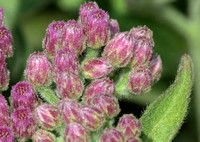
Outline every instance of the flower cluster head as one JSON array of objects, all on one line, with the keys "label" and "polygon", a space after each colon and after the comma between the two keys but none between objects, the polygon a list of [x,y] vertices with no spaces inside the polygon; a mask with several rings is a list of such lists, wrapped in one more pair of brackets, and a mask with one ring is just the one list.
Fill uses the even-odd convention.
[{"label": "flower cluster head", "polygon": [[[15,138],[22,141],[32,138],[33,142],[51,142],[56,141],[75,142],[90,142],[93,138],[98,138],[100,142],[141,142],[140,135],[142,126],[137,118],[132,114],[124,114],[119,120],[116,127],[113,126],[115,118],[121,111],[118,98],[126,92],[130,95],[148,92],[153,84],[158,81],[161,75],[162,67],[162,62],[160,57],[157,53],[153,53],[153,48],[154,44],[152,31],[145,26],[134,27],[129,31],[121,32],[117,20],[111,19],[108,13],[103,10],[94,2],[89,2],[82,5],[80,8],[78,21],[74,20],[64,21],[54,21],[48,27],[43,42],[43,52],[35,52],[30,55],[27,61],[27,65],[25,71],[25,81],[21,81],[12,87],[10,99],[12,109],[10,110],[4,97],[0,93],[0,141],[14,142]],[[12,38],[9,30],[2,26],[3,22],[3,12],[0,8],[0,90],[5,90],[9,83],[9,72],[6,67],[6,57],[12,56]]]}]

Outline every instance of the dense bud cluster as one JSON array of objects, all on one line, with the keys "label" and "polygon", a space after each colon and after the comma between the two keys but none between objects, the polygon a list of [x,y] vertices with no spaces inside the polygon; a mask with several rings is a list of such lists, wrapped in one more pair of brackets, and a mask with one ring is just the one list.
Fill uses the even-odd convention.
[{"label": "dense bud cluster", "polygon": [[[128,91],[129,95],[138,94],[149,91],[154,82],[158,81],[161,75],[162,67],[162,62],[160,56],[152,51],[154,44],[152,31],[145,26],[133,27],[130,31],[120,32],[119,26],[117,20],[110,19],[108,13],[104,11],[94,2],[90,2],[82,5],[80,8],[78,21],[72,20],[67,22],[61,21],[54,21],[47,28],[45,37],[43,41],[43,52],[33,53],[29,56],[25,72],[25,81],[19,82],[12,87],[10,99],[12,109],[10,109],[4,97],[0,94],[0,141],[6,142],[14,142],[15,137],[20,141],[24,141],[32,138],[33,142],[51,142],[55,141],[76,142],[90,142],[97,138],[101,142],[141,142],[140,137],[141,125],[138,119],[132,114],[124,114],[119,120],[116,127],[112,125],[120,110],[121,112],[118,98],[121,92]],[[0,8],[0,90],[5,90],[9,83],[9,72],[6,67],[6,57],[12,56],[12,38],[9,30],[2,26],[3,20],[3,12]]]}]

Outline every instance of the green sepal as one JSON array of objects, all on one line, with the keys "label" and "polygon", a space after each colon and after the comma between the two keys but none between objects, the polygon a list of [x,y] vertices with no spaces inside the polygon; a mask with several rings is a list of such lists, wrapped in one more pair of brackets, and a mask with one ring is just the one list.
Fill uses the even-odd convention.
[{"label": "green sepal", "polygon": [[193,82],[193,67],[191,59],[188,55],[184,55],[181,60],[175,82],[159,97],[151,104],[148,107],[140,119],[140,121],[142,125],[142,134],[141,136],[143,141],[148,142],[168,142],[172,140],[174,138],[181,126],[187,113],[188,105],[190,100],[190,96]]}]

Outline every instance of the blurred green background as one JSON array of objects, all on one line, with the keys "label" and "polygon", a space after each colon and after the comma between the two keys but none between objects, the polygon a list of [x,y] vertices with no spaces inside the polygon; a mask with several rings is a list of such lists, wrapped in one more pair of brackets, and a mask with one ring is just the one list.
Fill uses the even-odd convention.
[{"label": "blurred green background", "polygon": [[[195,85],[191,97],[191,101],[188,114],[180,131],[173,141],[176,142],[195,142],[200,141],[200,89],[197,85],[200,79],[200,57],[199,59],[200,51],[200,0],[103,0],[96,0],[100,8],[109,12],[110,18],[117,19],[120,26],[120,31],[128,31],[133,27],[141,25],[145,25],[153,31],[155,44],[154,51],[161,55],[163,63],[162,79],[155,85],[153,87],[151,92],[144,95],[131,98],[131,103],[125,100],[121,102],[121,107],[124,113],[128,113],[133,112],[138,117],[140,117],[146,106],[151,102],[166,89],[168,88],[175,78],[177,69],[181,56],[185,53],[190,54],[194,62],[195,74]],[[26,65],[26,61],[30,53],[42,50],[42,41],[45,35],[47,26],[53,21],[63,20],[66,21],[73,19],[77,20],[79,13],[79,6],[85,2],[84,0],[0,0],[0,5],[4,10],[5,20],[4,25],[12,31],[13,39],[14,57],[7,59],[8,67],[11,73],[10,87],[20,80],[22,79],[23,73]],[[10,89],[2,94],[6,96],[10,96]]]}]

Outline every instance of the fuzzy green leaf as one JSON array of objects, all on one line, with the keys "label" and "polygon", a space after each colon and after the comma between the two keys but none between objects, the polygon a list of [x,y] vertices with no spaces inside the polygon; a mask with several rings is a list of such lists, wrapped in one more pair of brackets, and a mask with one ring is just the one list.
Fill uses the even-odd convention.
[{"label": "fuzzy green leaf", "polygon": [[179,66],[178,73],[175,81],[164,94],[159,97],[147,108],[145,112],[140,119],[140,120],[142,124],[142,137],[143,141],[148,142],[167,142],[172,140],[180,128],[187,113],[187,112],[192,85],[193,80],[193,76],[192,63],[191,59],[188,55],[184,55],[181,60],[181,62]]}]

